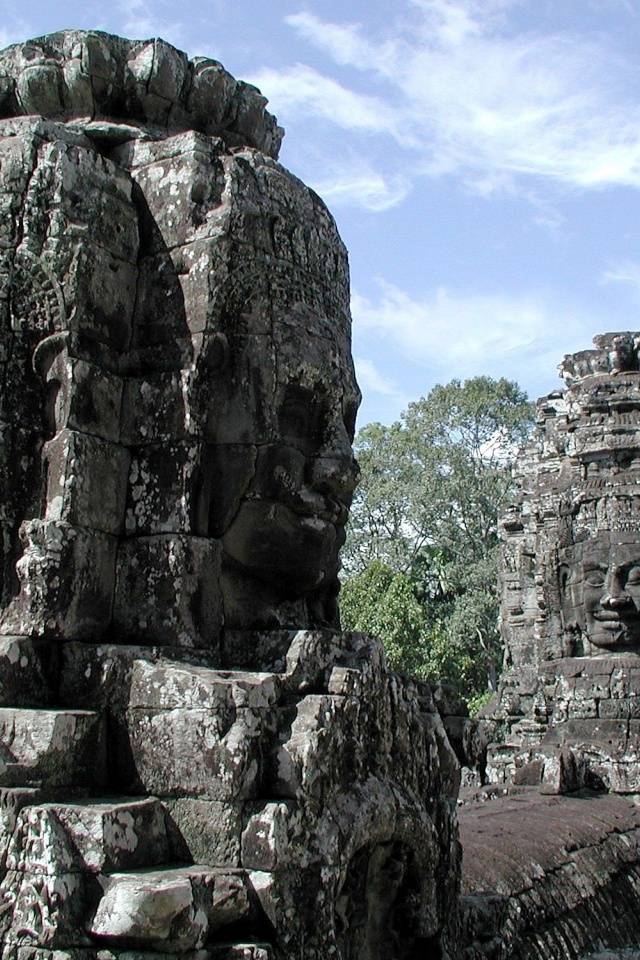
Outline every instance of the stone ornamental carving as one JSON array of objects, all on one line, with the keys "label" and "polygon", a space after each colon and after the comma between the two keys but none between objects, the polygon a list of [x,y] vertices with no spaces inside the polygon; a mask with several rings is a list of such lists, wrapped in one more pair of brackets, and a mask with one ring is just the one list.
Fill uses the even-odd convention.
[{"label": "stone ornamental carving", "polygon": [[596,349],[565,357],[560,369],[567,389],[538,401],[539,439],[518,468],[522,491],[518,501],[503,518],[502,587],[504,632],[509,654],[515,666],[528,666],[563,656],[596,655],[602,650],[625,651],[640,649],[640,612],[636,604],[635,580],[640,578],[638,544],[640,537],[640,374],[638,370],[639,334],[606,334],[595,338]]},{"label": "stone ornamental carving", "polygon": [[538,439],[519,462],[520,495],[502,519],[502,553],[501,562],[502,622],[509,667],[501,683],[500,701],[493,715],[506,727],[506,742],[490,751],[489,776],[497,780],[515,775],[516,766],[526,767],[538,749],[538,759],[561,748],[571,749],[560,765],[549,759],[549,769],[570,768],[621,793],[640,794],[640,733],[636,700],[639,694],[640,638],[640,332],[622,332],[596,336],[593,349],[566,356],[559,369],[566,388],[538,401]]},{"label": "stone ornamental carving", "polygon": [[187,56],[161,40],[138,42],[71,30],[9,48],[0,54],[0,317],[0,528],[2,535],[0,658],[0,939],[6,960],[111,960],[118,957],[391,960],[423,955],[453,958],[459,857],[454,811],[460,772],[428,690],[390,676],[377,641],[340,632],[337,606],[339,554],[357,469],[350,449],[359,397],[351,357],[347,256],[333,220],[317,196],[276,162],[282,133],[256,89],[236,81],[215,61]]}]

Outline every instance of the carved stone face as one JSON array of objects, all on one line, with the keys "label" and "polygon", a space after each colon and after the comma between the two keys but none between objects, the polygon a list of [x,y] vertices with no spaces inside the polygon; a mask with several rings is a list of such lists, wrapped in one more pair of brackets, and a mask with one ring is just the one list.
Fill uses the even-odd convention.
[{"label": "carved stone face", "polygon": [[597,537],[581,545],[582,561],[577,563],[570,579],[572,599],[588,639],[595,646],[610,650],[627,650],[640,647],[640,540],[628,534],[602,533]]},{"label": "carved stone face", "polygon": [[[266,433],[249,446],[253,460],[251,475],[241,491],[238,507],[221,539],[227,560],[240,572],[269,586],[286,599],[296,599],[313,595],[335,580],[339,567],[339,551],[345,539],[344,529],[358,472],[351,447],[359,395],[347,346],[341,349],[337,340],[324,335],[327,331],[326,316],[297,315],[293,324],[290,316],[274,323],[269,350],[261,337],[247,338],[241,365],[243,371],[236,402],[249,411],[258,396]],[[232,413],[226,427],[226,437],[238,451],[247,428],[242,412]],[[237,437],[228,423],[237,423]],[[222,482],[234,483],[233,476]]]}]

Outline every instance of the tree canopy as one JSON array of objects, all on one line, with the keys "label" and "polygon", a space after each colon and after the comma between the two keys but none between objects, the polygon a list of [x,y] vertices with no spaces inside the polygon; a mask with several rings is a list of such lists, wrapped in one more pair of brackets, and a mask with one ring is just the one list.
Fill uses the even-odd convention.
[{"label": "tree canopy", "polygon": [[393,665],[416,676],[432,676],[439,670],[437,679],[457,682],[469,695],[485,689],[500,661],[497,586],[497,519],[500,508],[507,503],[513,487],[511,466],[518,450],[532,434],[535,407],[515,382],[478,376],[462,383],[458,380],[434,387],[427,397],[409,405],[399,421],[388,427],[375,422],[364,427],[356,438],[356,452],[363,476],[354,500],[344,558],[343,617],[347,628],[377,632],[386,644]]}]

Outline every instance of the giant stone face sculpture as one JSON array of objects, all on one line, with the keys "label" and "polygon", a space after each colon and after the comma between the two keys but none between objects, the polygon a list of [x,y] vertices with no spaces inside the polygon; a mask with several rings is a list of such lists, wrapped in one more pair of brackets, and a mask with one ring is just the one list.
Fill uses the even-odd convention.
[{"label": "giant stone face sculpture", "polygon": [[[4,54],[5,71],[16,83],[5,95],[5,113],[40,112],[61,121],[77,115],[79,98],[87,120],[67,123],[64,144],[54,126],[17,118],[12,131],[28,130],[32,201],[15,211],[15,243],[5,252],[6,302],[12,326],[12,372],[31,395],[31,450],[45,440],[45,478],[32,458],[8,484],[15,507],[7,517],[4,630],[81,638],[125,631],[157,641],[217,644],[221,627],[337,624],[338,555],[356,470],[350,447],[359,397],[351,363],[347,257],[332,220],[318,198],[265,155],[233,144],[249,142],[276,154],[280,136],[258,92],[234,81],[212,60],[192,63],[166,44],[112,44],[95,33],[83,39],[62,34]],[[192,583],[179,599],[161,569],[173,550],[192,571]],[[24,555],[16,570],[22,588],[15,596],[16,527],[45,495],[42,521],[23,524]],[[78,568],[74,596],[55,596],[58,562]],[[35,350],[37,370],[49,386],[48,414],[41,420],[36,375],[28,367]],[[157,566],[156,594],[140,599],[139,570]],[[100,485],[101,503],[86,499]],[[205,111],[207,96],[216,102],[213,114]]]},{"label": "giant stone face sculpture", "polygon": [[66,31],[13,47],[0,54],[0,529],[2,533],[0,662],[0,942],[5,956],[108,960],[135,956],[215,960],[392,960],[419,954],[453,957],[459,860],[454,804],[460,773],[428,690],[389,675],[377,640],[340,632],[337,607],[339,552],[357,470],[350,448],[359,396],[351,359],[347,257],[333,220],[318,197],[276,162],[281,133],[258,91],[234,80],[216,61],[189,58],[163,41],[131,42],[99,33]]},{"label": "giant stone face sculpture", "polygon": [[640,333],[626,332],[595,337],[595,349],[567,356],[559,368],[566,388],[538,401],[539,436],[518,463],[519,495],[502,519],[501,573],[502,623],[508,661],[492,716],[502,724],[505,741],[489,751],[488,776],[496,781],[518,775],[517,767],[548,760],[549,769],[563,770],[569,756],[555,757],[557,751],[574,751],[569,765],[619,793],[640,794],[639,738],[636,704],[640,653],[640,463],[638,456],[640,433]]},{"label": "giant stone face sculpture", "polygon": [[522,494],[503,519],[502,582],[502,619],[509,655],[514,666],[528,666],[566,656],[593,655],[606,651],[640,651],[640,612],[636,582],[640,577],[640,501],[638,482],[640,471],[637,450],[640,421],[640,380],[637,333],[604,334],[595,339],[596,349],[566,357],[560,369],[567,389],[538,401],[539,439],[520,462],[519,473]]}]

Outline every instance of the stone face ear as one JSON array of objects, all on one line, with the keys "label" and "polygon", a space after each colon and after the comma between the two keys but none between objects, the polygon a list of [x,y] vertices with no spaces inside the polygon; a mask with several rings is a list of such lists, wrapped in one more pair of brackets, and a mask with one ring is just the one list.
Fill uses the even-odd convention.
[{"label": "stone face ear", "polygon": [[69,338],[69,334],[66,332],[57,333],[47,337],[38,344],[33,353],[32,364],[35,373],[40,377],[43,382],[47,382],[52,367],[56,359],[64,352],[68,350]]}]

